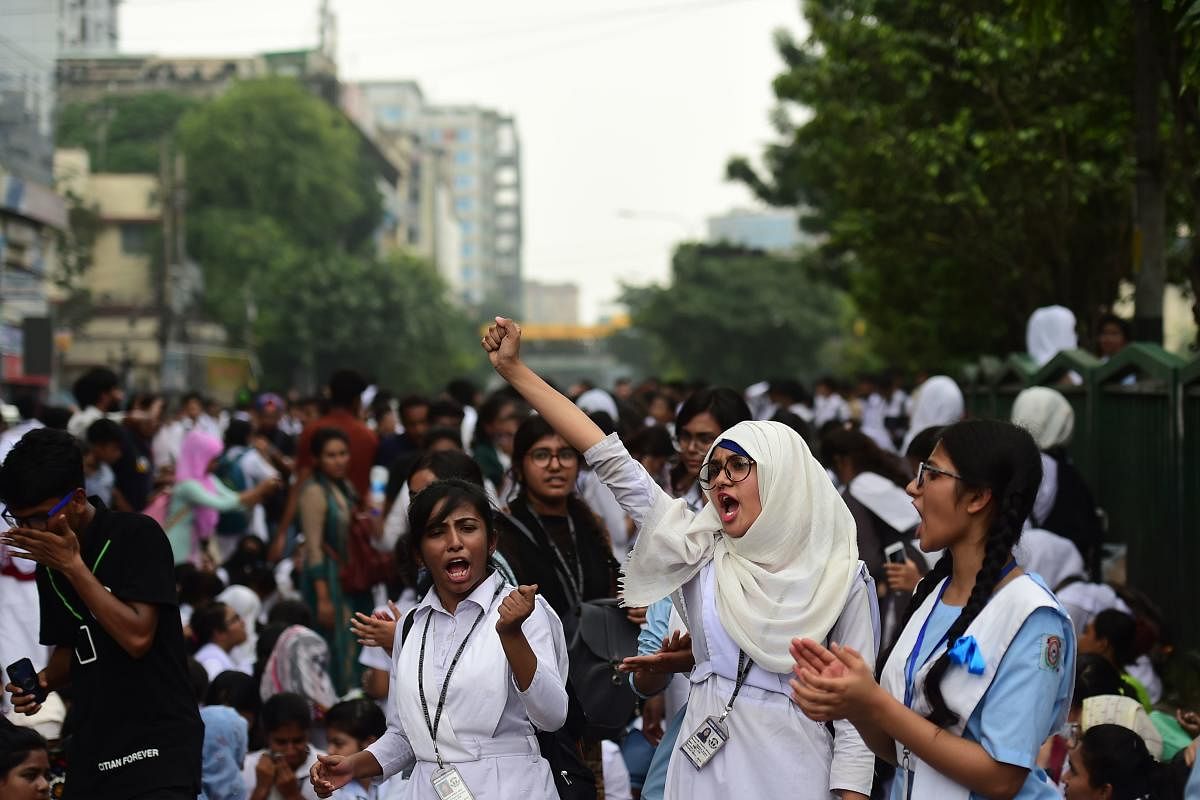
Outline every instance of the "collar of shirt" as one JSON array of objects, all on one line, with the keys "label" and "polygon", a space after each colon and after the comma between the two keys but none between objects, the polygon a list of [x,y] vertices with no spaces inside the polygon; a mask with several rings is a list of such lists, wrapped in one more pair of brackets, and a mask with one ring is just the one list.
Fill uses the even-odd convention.
[{"label": "collar of shirt", "polygon": [[[472,603],[478,608],[485,611],[489,608],[496,589],[497,583],[503,579],[497,571],[494,571],[483,581],[465,598],[459,603],[456,612],[462,608],[463,603]],[[438,612],[451,616],[456,616],[445,609],[435,588],[431,588],[418,607],[418,611],[424,608],[430,608],[434,612]]]}]

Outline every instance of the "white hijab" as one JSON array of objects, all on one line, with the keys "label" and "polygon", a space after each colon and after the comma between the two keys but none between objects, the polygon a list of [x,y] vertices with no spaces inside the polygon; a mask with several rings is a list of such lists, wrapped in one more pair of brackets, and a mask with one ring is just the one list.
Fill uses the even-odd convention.
[{"label": "white hijab", "polygon": [[1026,340],[1028,352],[1039,368],[1051,360],[1060,352],[1077,348],[1076,318],[1072,311],[1062,306],[1054,305],[1036,309],[1031,315],[1027,324]]},{"label": "white hijab", "polygon": [[1017,395],[1011,413],[1011,422],[1025,429],[1031,434],[1040,450],[1045,451],[1067,444],[1073,435],[1074,413],[1070,404],[1062,394],[1054,389],[1042,386],[1035,386],[1024,390]]},{"label": "white hijab", "polygon": [[237,612],[244,622],[247,634],[246,642],[233,648],[230,655],[234,662],[241,668],[248,666],[252,668],[256,659],[257,630],[262,604],[256,592],[242,585],[233,585],[228,587],[218,595],[217,600],[224,603]]},{"label": "white hijab", "polygon": [[794,664],[788,652],[792,637],[806,637],[824,642],[843,609],[859,565],[854,521],[846,505],[801,437],[787,425],[771,422],[741,422],[718,437],[735,442],[756,461],[761,513],[743,537],[733,538],[724,535],[714,502],[692,513],[682,499],[661,498],[647,516],[622,580],[625,604],[643,607],[671,594],[698,573],[709,560],[714,564],[717,614],[728,635],[761,667],[775,673],[789,672]]},{"label": "white hijab", "polygon": [[957,383],[950,376],[938,375],[929,378],[913,392],[913,407],[909,427],[900,451],[906,455],[909,446],[917,434],[930,427],[950,425],[963,419],[965,407],[963,395]]}]

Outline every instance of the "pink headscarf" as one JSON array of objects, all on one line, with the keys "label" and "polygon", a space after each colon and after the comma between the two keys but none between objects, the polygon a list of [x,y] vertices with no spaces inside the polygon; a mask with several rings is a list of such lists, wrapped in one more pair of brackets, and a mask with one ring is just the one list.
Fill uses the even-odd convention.
[{"label": "pink headscarf", "polygon": [[[223,452],[223,444],[219,438],[197,429],[186,434],[181,446],[180,455],[176,465],[175,481],[177,485],[188,480],[198,481],[208,492],[213,493],[217,491],[208,468],[212,461]],[[215,530],[219,515],[218,510],[198,505],[193,507],[193,534],[203,541],[209,538]]]}]

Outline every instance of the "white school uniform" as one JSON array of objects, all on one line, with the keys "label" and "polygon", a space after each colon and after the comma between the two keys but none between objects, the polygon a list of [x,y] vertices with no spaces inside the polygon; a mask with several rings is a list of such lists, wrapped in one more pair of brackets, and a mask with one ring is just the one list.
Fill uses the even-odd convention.
[{"label": "white school uniform", "polygon": [[[294,773],[300,788],[300,795],[303,800],[318,800],[315,790],[312,786],[310,776],[311,769],[320,755],[325,755],[324,751],[310,747],[308,757],[302,766]],[[254,790],[257,782],[256,769],[261,757],[268,751],[260,750],[247,755],[243,763],[242,777],[248,797]],[[279,790],[273,786],[266,800],[285,800]]]},{"label": "white school uniform", "polygon": [[[736,786],[738,797],[759,798],[787,797],[796,800],[826,800],[834,788],[870,794],[875,758],[851,723],[837,722],[832,735],[826,726],[808,720],[790,698],[789,674],[771,673],[755,665],[751,667],[727,722],[730,740],[699,772],[677,747],[671,754],[664,797],[694,800],[728,800],[731,788]],[[721,625],[715,605],[714,571],[711,562],[682,587],[683,607],[677,609],[691,634],[696,666],[691,675],[688,705],[678,742],[679,746],[710,716],[720,716],[733,691],[737,675],[739,648]],[[642,466],[630,456],[618,440],[606,439],[584,454],[639,527],[662,492]],[[858,649],[871,664],[874,660],[878,634],[878,613],[873,582],[860,562],[859,573],[829,638]]]},{"label": "white school uniform", "polygon": [[417,608],[408,638],[397,636],[393,650],[392,682],[389,691],[389,725],[384,737],[367,747],[383,768],[383,778],[390,778],[410,766],[414,767],[408,782],[408,800],[437,800],[431,777],[439,767],[418,692],[418,662],[426,622],[430,623],[426,645],[424,687],[430,721],[434,717],[447,668],[482,609],[485,613],[453,671],[437,735],[438,750],[445,764],[454,765],[475,797],[499,800],[558,800],[550,765],[540,754],[534,729],[552,731],[561,727],[567,717],[566,646],[560,620],[541,596],[521,628],[538,661],[534,678],[525,693],[518,690],[495,629],[500,601],[511,591],[494,572],[449,614],[432,589]]}]

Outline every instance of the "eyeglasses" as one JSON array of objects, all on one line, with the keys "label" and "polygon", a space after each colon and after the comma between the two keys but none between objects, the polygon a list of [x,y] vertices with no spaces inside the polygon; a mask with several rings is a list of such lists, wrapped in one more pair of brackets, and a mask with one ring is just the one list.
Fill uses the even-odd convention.
[{"label": "eyeglasses", "polygon": [[706,433],[700,433],[694,434],[686,430],[682,430],[677,434],[675,443],[677,450],[682,451],[691,449],[695,449],[707,451],[717,439],[718,434]]},{"label": "eyeglasses", "polygon": [[553,459],[557,459],[561,467],[571,467],[577,464],[579,456],[578,452],[571,448],[562,448],[556,451],[546,448],[540,448],[530,451],[529,456],[534,465],[543,468],[549,466]]},{"label": "eyeglasses", "polygon": [[918,488],[923,488],[926,473],[930,473],[936,475],[941,475],[959,480],[964,480],[963,476],[939,468],[922,461],[919,465],[916,478],[916,483]]},{"label": "eyeglasses", "polygon": [[723,463],[716,460],[709,461],[702,465],[699,471],[699,483],[703,489],[711,489],[722,471],[731,483],[739,483],[748,478],[752,466],[757,462],[747,457],[734,454]]},{"label": "eyeglasses", "polygon": [[18,517],[12,514],[9,509],[5,508],[1,516],[9,526],[17,528],[27,528],[44,530],[49,523],[49,520],[65,508],[74,495],[76,490],[73,489],[53,506],[50,510],[42,514],[33,515],[28,517]]}]

